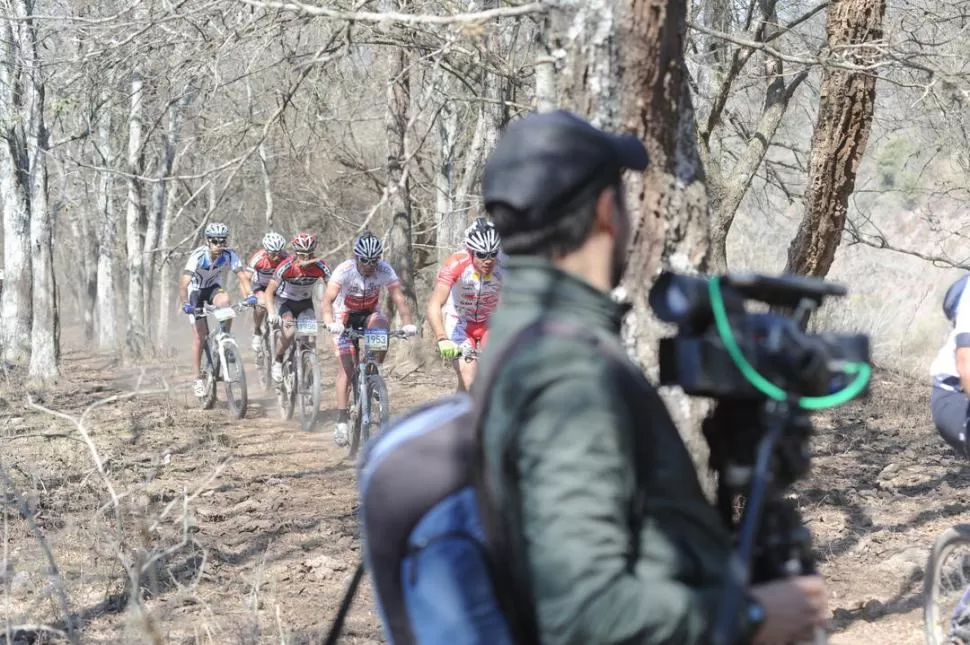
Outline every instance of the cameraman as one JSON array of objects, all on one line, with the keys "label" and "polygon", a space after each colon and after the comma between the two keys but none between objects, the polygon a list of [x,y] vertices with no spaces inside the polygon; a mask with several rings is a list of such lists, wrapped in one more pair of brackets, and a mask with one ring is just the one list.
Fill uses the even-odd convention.
[{"label": "cameraman", "polygon": [[[543,645],[633,643],[640,645],[690,645],[707,643],[728,567],[732,540],[715,509],[705,499],[685,445],[656,392],[630,361],[604,356],[588,339],[559,336],[537,338],[502,365],[491,391],[484,428],[485,478],[499,506],[501,540],[516,596],[522,596],[527,628]],[[566,111],[529,115],[509,125],[487,162],[482,179],[483,199],[509,254],[501,301],[491,321],[490,344],[481,359],[483,372],[514,333],[542,316],[581,323],[589,331],[619,346],[621,320],[626,310],[607,295],[621,280],[633,222],[624,202],[623,169],[643,171],[648,163],[646,150],[634,136],[610,136]],[[737,618],[743,643],[784,644],[805,636],[827,620],[826,591],[821,577],[808,575],[752,587]],[[634,444],[645,441],[648,464],[633,465]]]}]

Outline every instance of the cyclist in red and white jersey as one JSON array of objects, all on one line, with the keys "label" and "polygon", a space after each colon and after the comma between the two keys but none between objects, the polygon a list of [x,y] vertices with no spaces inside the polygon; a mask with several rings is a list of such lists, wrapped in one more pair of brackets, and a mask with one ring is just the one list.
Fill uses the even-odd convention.
[{"label": "cyclist in red and white jersey", "polygon": [[487,339],[489,318],[498,304],[503,274],[500,262],[500,238],[493,224],[480,217],[465,232],[465,249],[450,256],[440,269],[427,308],[427,317],[437,342],[438,351],[442,358],[452,360],[458,377],[458,391],[467,391],[474,379],[477,361],[457,360],[464,345],[481,351]]},{"label": "cyclist in red and white jersey", "polygon": [[[318,281],[327,282],[331,275],[331,270],[324,260],[311,257],[317,243],[316,236],[306,232],[300,232],[291,241],[293,255],[278,266],[266,288],[267,297],[266,301],[268,318],[271,325],[278,324],[283,320],[295,320],[302,312],[313,309],[312,291]],[[283,329],[271,369],[272,378],[276,383],[282,379],[282,357],[292,341],[295,331],[292,325]]]},{"label": "cyclist in red and white jersey", "polygon": [[[398,276],[391,265],[381,259],[383,249],[381,241],[370,232],[365,232],[354,242],[354,258],[344,261],[335,268],[323,299],[323,318],[328,330],[333,336],[341,367],[336,378],[336,404],[340,415],[334,431],[334,441],[339,446],[346,446],[348,439],[348,407],[350,380],[348,375],[353,373],[357,348],[355,342],[341,335],[346,328],[389,328],[388,318],[378,308],[382,288],[386,288],[391,299],[401,316],[403,323],[401,330],[410,337],[417,333],[407,301],[404,296]],[[378,362],[384,361],[384,352],[374,355]]]},{"label": "cyclist in red and white jersey", "polygon": [[253,311],[254,333],[252,341],[253,351],[258,353],[261,348],[261,331],[263,322],[266,316],[266,299],[264,293],[277,268],[291,256],[285,251],[286,240],[283,236],[275,232],[269,232],[262,238],[262,247],[251,255],[247,268],[251,275],[252,289],[256,296],[261,307],[255,307]]},{"label": "cyclist in red and white jersey", "polygon": [[[226,247],[229,234],[229,228],[224,223],[209,223],[204,231],[207,244],[197,248],[189,255],[180,280],[180,293],[183,312],[189,315],[194,328],[193,341],[193,363],[196,375],[193,391],[198,398],[205,394],[205,383],[201,374],[201,357],[207,332],[203,316],[195,313],[207,303],[217,307],[230,306],[230,299],[223,286],[227,271],[232,270],[237,276],[241,292],[247,305],[252,306],[257,300],[251,289],[249,275],[235,250]],[[231,328],[231,319],[226,324],[227,329]]]}]

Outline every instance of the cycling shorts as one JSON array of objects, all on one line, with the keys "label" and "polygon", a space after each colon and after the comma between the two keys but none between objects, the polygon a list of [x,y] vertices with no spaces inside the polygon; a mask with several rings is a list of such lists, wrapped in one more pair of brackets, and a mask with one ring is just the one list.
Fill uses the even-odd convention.
[{"label": "cycling shorts", "polygon": [[445,328],[445,332],[448,338],[459,346],[466,345],[472,348],[480,351],[484,346],[486,342],[488,334],[488,327],[487,322],[469,322],[447,313],[444,320]]}]

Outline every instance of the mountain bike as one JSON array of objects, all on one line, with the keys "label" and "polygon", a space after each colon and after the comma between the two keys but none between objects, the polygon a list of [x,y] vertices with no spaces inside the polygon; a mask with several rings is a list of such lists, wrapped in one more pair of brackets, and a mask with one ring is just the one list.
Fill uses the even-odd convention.
[{"label": "mountain bike", "polygon": [[390,419],[390,405],[387,387],[382,374],[381,364],[377,362],[374,352],[387,352],[390,338],[405,338],[407,334],[398,330],[391,331],[385,329],[351,328],[344,331],[343,335],[351,340],[363,339],[363,347],[358,351],[353,373],[349,375],[352,385],[352,394],[349,413],[350,429],[349,456],[355,456],[360,446],[368,441],[372,433],[376,435],[380,428]]},{"label": "mountain bike", "polygon": [[[292,342],[284,354],[282,362],[282,378],[276,387],[281,417],[285,420],[292,418],[295,405],[299,400],[300,423],[303,430],[309,432],[313,430],[319,415],[322,382],[321,371],[316,350],[316,337],[319,332],[319,324],[313,311],[304,311],[297,317],[296,321],[288,320],[282,323],[286,328],[296,326],[296,332]],[[277,326],[273,331],[274,347],[276,335],[282,333]]]},{"label": "mountain bike", "polygon": [[[216,382],[223,381],[229,412],[235,418],[242,418],[246,414],[248,399],[244,366],[237,342],[225,326],[227,322],[236,316],[237,312],[246,307],[245,302],[225,307],[215,307],[206,303],[202,309],[196,308],[196,315],[202,314],[206,323],[207,335],[203,348],[202,376],[205,382],[204,394],[199,399],[203,409],[212,409],[216,399]],[[217,328],[212,330],[209,320],[210,316],[218,322]]]},{"label": "mountain bike", "polygon": [[[255,353],[255,364],[259,382],[264,391],[268,391],[274,386],[271,373],[272,364],[280,333],[280,329],[276,326],[270,325],[265,316],[259,333],[260,343],[259,348]],[[257,304],[256,306],[265,309],[265,305]]]},{"label": "mountain bike", "polygon": [[970,645],[970,524],[958,524],[942,532],[935,541],[925,569],[923,586],[924,618],[924,631],[927,645]]}]

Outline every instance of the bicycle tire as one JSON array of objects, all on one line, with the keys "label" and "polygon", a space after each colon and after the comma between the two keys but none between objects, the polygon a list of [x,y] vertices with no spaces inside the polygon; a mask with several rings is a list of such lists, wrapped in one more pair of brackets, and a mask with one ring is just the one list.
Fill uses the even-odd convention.
[{"label": "bicycle tire", "polygon": [[203,349],[203,365],[202,372],[206,385],[206,392],[204,396],[199,399],[202,409],[207,410],[212,409],[216,400],[216,389],[215,372],[212,357],[212,351],[211,344],[207,342]]},{"label": "bicycle tire", "polygon": [[[362,428],[362,442],[366,443],[372,436],[376,436],[388,421],[390,416],[390,409],[389,396],[386,383],[380,374],[372,374],[367,377],[368,385],[369,411],[369,428]],[[375,432],[371,432],[373,428]]]},{"label": "bicycle tire", "polygon": [[321,394],[321,372],[318,358],[313,348],[308,348],[302,352],[302,366],[300,382],[298,388],[301,428],[306,432],[313,432],[319,414]]},{"label": "bicycle tire", "polygon": [[[293,373],[292,354],[292,350],[288,350],[287,355],[284,359],[282,365],[283,378],[277,387],[277,398],[281,419],[287,421],[291,419],[294,411],[296,387],[295,388],[296,377]],[[287,378],[290,377],[290,387],[287,386]]]},{"label": "bicycle tire", "polygon": [[271,349],[272,339],[266,332],[260,333],[260,352],[262,356],[262,362],[256,361],[257,374],[260,385],[264,392],[270,391],[274,384],[272,378],[272,365],[275,351]]},{"label": "bicycle tire", "polygon": [[348,453],[351,458],[356,456],[360,446],[361,440],[361,424],[362,420],[361,405],[362,403],[359,391],[359,366],[352,376],[352,401],[350,406],[349,421],[349,430],[350,436],[348,442]]},{"label": "bicycle tire", "polygon": [[248,404],[248,396],[246,378],[244,366],[238,346],[233,342],[225,342],[225,363],[223,367],[225,375],[224,386],[228,408],[232,417],[240,419],[246,415]]},{"label": "bicycle tire", "polygon": [[940,590],[939,579],[941,568],[950,552],[956,547],[965,544],[970,545],[970,524],[958,524],[947,529],[940,534],[935,541],[927,562],[924,574],[923,589],[923,603],[924,633],[927,645],[948,645],[948,635],[938,633],[937,627],[940,625],[938,611],[939,605],[937,601]]}]

